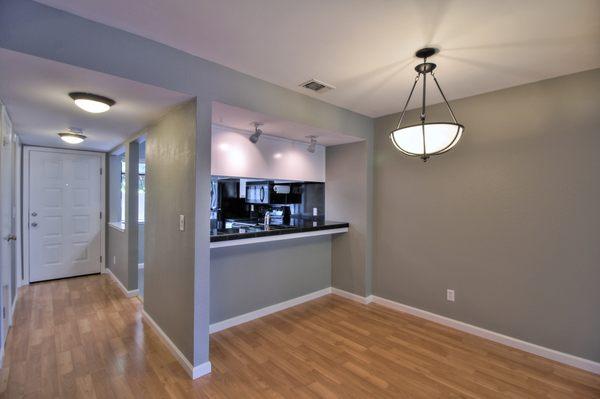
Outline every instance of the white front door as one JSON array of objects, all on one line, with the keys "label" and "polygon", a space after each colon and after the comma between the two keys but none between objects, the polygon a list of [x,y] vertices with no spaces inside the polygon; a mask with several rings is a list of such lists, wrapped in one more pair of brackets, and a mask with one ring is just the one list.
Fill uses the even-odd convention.
[{"label": "white front door", "polygon": [[102,204],[101,191],[101,155],[40,149],[30,149],[29,156],[28,228],[29,238],[29,281],[33,282],[96,273],[101,273],[102,224],[101,215]]}]

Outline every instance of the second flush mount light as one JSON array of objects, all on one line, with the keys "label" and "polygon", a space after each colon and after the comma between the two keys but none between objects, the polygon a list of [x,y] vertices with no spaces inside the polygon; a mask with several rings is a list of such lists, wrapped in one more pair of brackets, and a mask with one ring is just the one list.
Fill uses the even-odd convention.
[{"label": "second flush mount light", "polygon": [[[434,48],[424,48],[417,51],[415,55],[419,58],[423,59],[423,63],[416,66],[417,75],[403,109],[396,129],[390,133],[390,137],[395,147],[404,154],[411,156],[420,157],[424,162],[431,156],[443,154],[455,146],[460,139],[464,130],[464,126],[458,122],[434,74],[436,64],[427,62],[427,58],[433,56],[438,50]],[[452,118],[452,122],[426,122],[426,82],[427,74],[430,74],[442,97]],[[419,124],[401,127],[407,107],[417,84],[421,77],[423,83],[422,104]]]},{"label": "second flush mount light", "polygon": [[69,128],[68,131],[58,133],[59,137],[65,142],[69,144],[78,144],[82,142],[87,138],[84,134],[83,136],[83,130],[78,128]]},{"label": "second flush mount light", "polygon": [[90,93],[78,92],[73,92],[68,94],[73,100],[78,107],[88,112],[93,113],[102,113],[108,111],[116,102],[109,98],[102,96]]}]

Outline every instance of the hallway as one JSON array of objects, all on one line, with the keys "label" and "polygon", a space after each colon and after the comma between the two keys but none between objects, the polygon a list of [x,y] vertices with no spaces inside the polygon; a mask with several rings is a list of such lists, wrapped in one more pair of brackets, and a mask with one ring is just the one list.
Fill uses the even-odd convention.
[{"label": "hallway", "polygon": [[141,304],[136,298],[125,298],[107,275],[83,277],[30,285],[21,289],[15,316],[15,324],[9,336],[4,367],[0,373],[0,398],[63,398],[78,397],[82,398],[247,397],[439,397],[598,397],[600,393],[600,377],[376,305],[361,305],[332,295],[211,335],[212,374],[193,381],[185,372],[152,330],[141,319]]}]

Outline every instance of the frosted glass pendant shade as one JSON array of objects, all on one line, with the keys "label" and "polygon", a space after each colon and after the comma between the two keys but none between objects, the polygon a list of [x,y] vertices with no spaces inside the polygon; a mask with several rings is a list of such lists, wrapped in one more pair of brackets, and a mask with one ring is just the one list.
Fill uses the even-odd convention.
[{"label": "frosted glass pendant shade", "polygon": [[418,156],[425,159],[432,155],[442,154],[455,146],[460,139],[464,128],[462,125],[448,122],[442,123],[428,123],[409,126],[397,129],[389,135],[395,147],[404,154],[411,156]]}]

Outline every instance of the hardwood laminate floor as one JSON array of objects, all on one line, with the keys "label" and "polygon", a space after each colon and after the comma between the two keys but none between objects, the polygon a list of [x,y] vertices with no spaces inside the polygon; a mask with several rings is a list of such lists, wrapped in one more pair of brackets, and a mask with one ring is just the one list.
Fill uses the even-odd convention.
[{"label": "hardwood laminate floor", "polygon": [[149,326],[142,322],[140,302],[136,299],[125,298],[107,275],[76,278],[37,284],[22,288],[15,315],[15,323],[8,337],[4,366],[0,372],[0,398],[337,398],[521,398],[538,397],[561,398],[600,398],[600,376],[563,365],[374,304],[363,305],[332,295],[211,335],[210,354],[213,370],[210,375],[192,381]]}]

